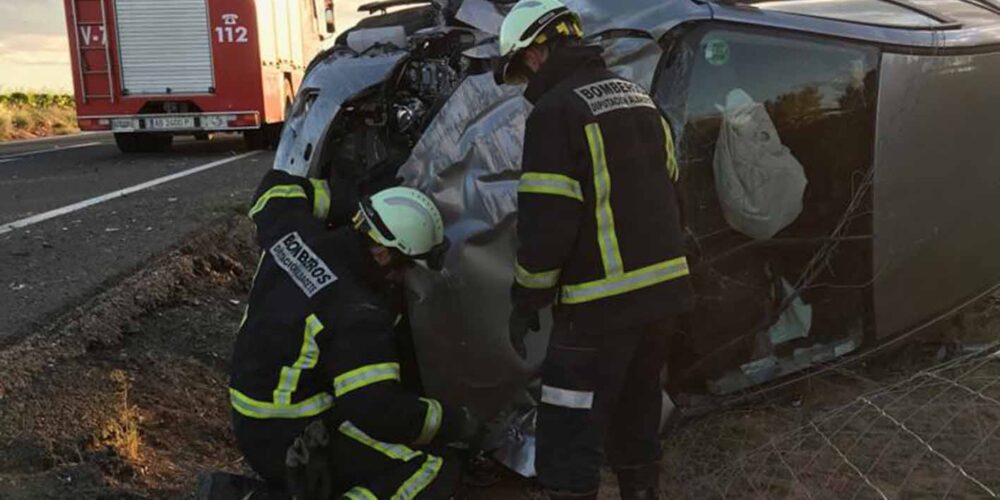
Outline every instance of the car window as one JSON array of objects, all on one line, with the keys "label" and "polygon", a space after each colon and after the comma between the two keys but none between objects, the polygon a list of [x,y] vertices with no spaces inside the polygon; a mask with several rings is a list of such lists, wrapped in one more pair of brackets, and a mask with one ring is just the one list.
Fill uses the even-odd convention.
[{"label": "car window", "polygon": [[[862,320],[869,305],[867,283],[871,279],[870,196],[846,218],[845,234],[853,240],[826,239],[844,218],[872,163],[876,100],[878,51],[874,48],[796,34],[718,24],[688,30],[665,52],[653,93],[674,129],[686,200],[687,222],[699,241],[701,256],[694,273],[700,300],[694,319],[693,359],[699,359],[690,372],[718,381],[727,369],[752,380],[755,366],[767,366],[769,376],[858,348],[868,327]],[[810,315],[800,336],[793,329],[777,333],[774,325],[790,320],[788,287],[800,286],[799,320]],[[752,363],[770,357],[787,358],[783,365]],[[820,273],[806,280],[822,256],[829,255]],[[734,211],[732,190],[739,193]]]}]

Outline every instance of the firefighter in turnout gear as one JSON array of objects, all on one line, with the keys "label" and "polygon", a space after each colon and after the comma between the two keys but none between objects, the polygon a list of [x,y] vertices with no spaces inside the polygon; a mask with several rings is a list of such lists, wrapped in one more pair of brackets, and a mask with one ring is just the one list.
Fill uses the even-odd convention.
[{"label": "firefighter in turnout gear", "polygon": [[599,469],[605,457],[618,475],[622,499],[658,498],[659,431],[662,397],[660,378],[676,317],[694,304],[684,247],[678,185],[679,175],[670,128],[643,87],[609,72],[597,47],[584,45],[580,18],[557,0],[522,0],[513,7],[500,28],[500,56],[494,67],[498,83],[528,83],[524,95],[534,106],[526,124],[522,171],[518,191],[518,247],[510,331],[512,345],[523,357],[525,335],[538,328],[538,310],[553,304],[555,323],[542,370],[541,402],[538,415],[536,465],[540,483],[552,498],[595,499],[599,484]]},{"label": "firefighter in turnout gear", "polygon": [[403,390],[393,328],[401,306],[394,292],[405,268],[415,260],[425,260],[432,268],[445,248],[441,216],[431,200],[414,189],[393,187],[361,199],[352,222],[332,228],[330,188],[325,181],[296,177],[276,170],[266,174],[249,214],[255,224],[262,254],[234,350],[229,388],[236,440],[249,465],[274,489],[294,494],[296,499],[448,498],[457,482],[457,465],[445,454],[443,445],[471,439],[478,424],[465,408],[454,408]]}]

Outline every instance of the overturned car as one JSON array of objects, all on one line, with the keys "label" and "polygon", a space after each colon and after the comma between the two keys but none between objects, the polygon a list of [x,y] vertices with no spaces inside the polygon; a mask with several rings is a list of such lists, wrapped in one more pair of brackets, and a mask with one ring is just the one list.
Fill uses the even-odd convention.
[{"label": "overturned car", "polygon": [[[690,255],[699,304],[674,347],[667,380],[673,394],[734,395],[846,356],[886,345],[945,317],[1000,285],[1000,221],[992,212],[1000,182],[1000,143],[987,135],[1000,128],[1000,5],[992,0],[791,0],[712,2],[685,0],[568,0],[570,7],[581,13],[592,42],[602,44],[611,69],[647,87],[674,130],[686,197],[687,218],[697,242]],[[516,196],[524,121],[530,109],[519,88],[495,86],[489,71],[497,30],[509,3],[483,0],[410,2],[397,0],[364,6],[373,12],[403,5],[404,9],[367,18],[315,61],[302,85],[280,142],[275,168],[372,191],[398,178],[432,196],[441,208],[452,245],[441,274],[418,268],[409,275],[410,320],[425,391],[444,400],[468,405],[487,418],[533,402],[524,388],[540,365],[546,339],[536,336],[524,363],[508,345],[506,324],[515,248]]]}]

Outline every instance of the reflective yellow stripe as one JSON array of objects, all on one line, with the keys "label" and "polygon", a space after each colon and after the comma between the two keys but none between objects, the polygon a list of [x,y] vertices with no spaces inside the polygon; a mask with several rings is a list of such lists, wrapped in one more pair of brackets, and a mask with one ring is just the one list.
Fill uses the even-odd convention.
[{"label": "reflective yellow stripe", "polygon": [[597,235],[603,264],[606,276],[611,277],[623,274],[624,270],[616,234],[613,213],[611,206],[611,181],[608,169],[604,144],[600,126],[596,123],[591,123],[585,127],[593,167],[595,194],[595,212],[597,223]]},{"label": "reflective yellow stripe", "polygon": [[546,173],[527,172],[522,174],[520,180],[518,188],[518,193],[525,193],[546,194],[563,196],[583,202],[583,195],[579,182],[565,175]]},{"label": "reflective yellow stripe", "polygon": [[324,221],[328,218],[331,204],[331,188],[326,180],[309,178],[309,180],[313,187],[313,215],[317,218]]},{"label": "reflective yellow stripe", "polygon": [[333,406],[333,397],[327,393],[320,393],[296,404],[283,405],[267,402],[258,401],[250,398],[235,389],[230,388],[230,401],[233,408],[240,413],[247,417],[264,419],[273,418],[303,418],[317,415],[327,410]]},{"label": "reflective yellow stripe", "polygon": [[667,169],[671,179],[676,183],[679,179],[679,169],[675,153],[672,134],[669,126],[665,119],[661,117],[661,122],[664,133],[667,162]]},{"label": "reflective yellow stripe", "polygon": [[432,483],[437,476],[443,464],[443,460],[437,456],[431,455],[427,455],[427,457],[419,470],[412,475],[407,481],[403,483],[391,498],[394,500],[408,500],[417,497],[426,487]]},{"label": "reflective yellow stripe", "polygon": [[381,363],[363,366],[335,377],[334,381],[335,397],[341,397],[355,390],[380,382],[392,380],[400,381],[400,368],[398,363]]},{"label": "reflective yellow stripe", "polygon": [[557,285],[561,272],[559,269],[534,273],[525,270],[518,262],[515,267],[515,278],[517,283],[524,288],[535,289],[545,289],[553,287]]},{"label": "reflective yellow stripe", "polygon": [[344,494],[343,498],[350,500],[378,500],[377,498],[371,491],[364,487],[359,486],[353,488]]},{"label": "reflective yellow stripe", "polygon": [[[262,251],[258,260],[258,263],[251,282],[251,288],[252,290],[258,275],[260,271],[266,252]],[[249,300],[245,307],[243,316],[240,323],[239,328],[242,329],[248,317],[250,304],[249,306]]]},{"label": "reflective yellow stripe", "polygon": [[276,185],[267,190],[255,203],[247,215],[252,218],[265,208],[266,204],[273,198],[301,198],[306,199],[308,198],[304,190],[299,185]]},{"label": "reflective yellow stripe", "polygon": [[325,328],[316,315],[312,314],[306,318],[299,356],[291,366],[282,367],[277,388],[273,391],[274,403],[279,404],[290,404],[298,383],[302,370],[314,368],[319,358],[319,347],[314,338]]},{"label": "reflective yellow stripe", "polygon": [[376,450],[390,458],[404,461],[408,461],[422,454],[403,445],[386,443],[374,439],[355,426],[349,421],[345,421],[337,428],[341,433],[368,447]]},{"label": "reflective yellow stripe", "polygon": [[561,296],[561,302],[565,304],[576,304],[619,295],[686,276],[690,273],[686,257],[677,258],[604,279],[582,284],[563,286]]},{"label": "reflective yellow stripe", "polygon": [[443,411],[440,403],[433,399],[419,398],[428,405],[423,427],[420,435],[414,443],[417,445],[424,445],[428,444],[433,440],[440,428],[442,421],[442,415]]}]

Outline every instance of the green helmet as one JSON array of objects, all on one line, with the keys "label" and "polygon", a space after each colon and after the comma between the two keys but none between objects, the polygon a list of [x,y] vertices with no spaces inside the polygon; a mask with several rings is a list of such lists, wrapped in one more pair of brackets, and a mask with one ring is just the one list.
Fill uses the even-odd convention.
[{"label": "green helmet", "polygon": [[407,256],[418,259],[426,259],[431,266],[435,268],[435,261],[443,257],[443,252],[447,248],[442,217],[432,200],[418,190],[405,187],[391,187],[361,200],[358,223],[365,225],[369,236],[377,243],[383,246],[395,249]]},{"label": "green helmet", "polygon": [[536,43],[545,43],[549,41],[549,35],[582,38],[583,34],[580,17],[558,0],[520,0],[505,17],[500,29],[499,42],[499,59],[495,69],[495,78],[498,84],[507,83],[522,83],[524,77],[511,70],[516,57],[523,50]]}]

